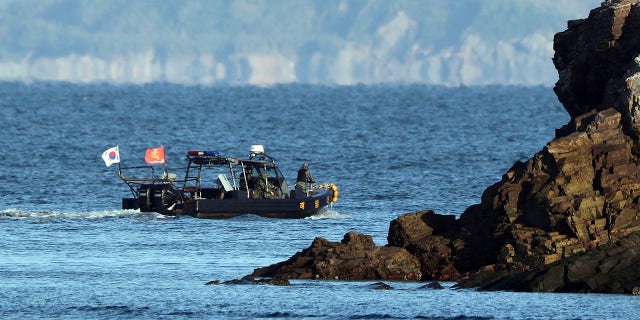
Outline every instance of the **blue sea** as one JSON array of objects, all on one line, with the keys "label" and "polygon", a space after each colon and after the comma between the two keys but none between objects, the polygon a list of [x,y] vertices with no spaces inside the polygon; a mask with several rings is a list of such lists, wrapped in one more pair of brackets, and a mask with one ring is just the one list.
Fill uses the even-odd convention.
[{"label": "blue sea", "polygon": [[[640,308],[640,297],[624,295],[491,292],[452,288],[453,283],[443,283],[444,290],[423,288],[424,283],[388,281],[393,290],[375,290],[372,282],[293,280],[290,286],[205,284],[213,280],[226,281],[240,278],[257,268],[279,262],[308,247],[316,236],[337,242],[350,230],[372,235],[377,245],[385,245],[389,222],[401,214],[430,209],[443,214],[458,214],[479,201],[483,190],[499,180],[515,161],[528,159],[554,137],[554,131],[570,120],[550,88],[497,86],[453,88],[421,85],[339,86],[285,85],[269,87],[233,86],[206,87],[163,84],[143,85],[77,85],[62,83],[1,83],[0,88],[0,151],[0,318],[5,319],[291,319],[636,319]],[[117,166],[106,167],[100,154],[118,144],[123,165],[143,165],[145,149],[164,145],[168,166],[184,166],[187,150],[217,150],[223,155],[245,157],[253,144],[263,144],[267,153],[276,158],[290,182],[303,162],[309,163],[317,182],[332,182],[340,188],[340,201],[315,216],[300,220],[279,220],[247,215],[227,220],[205,220],[120,209],[122,199],[130,192],[117,176]]]}]

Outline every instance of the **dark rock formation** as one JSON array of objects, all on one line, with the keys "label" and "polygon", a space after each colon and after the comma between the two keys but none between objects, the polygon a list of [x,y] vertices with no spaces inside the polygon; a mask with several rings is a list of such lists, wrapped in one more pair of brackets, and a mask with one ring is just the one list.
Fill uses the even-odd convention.
[{"label": "dark rock formation", "polygon": [[371,284],[370,287],[371,288],[375,290],[393,290],[393,287],[383,282],[376,282],[378,283]]},{"label": "dark rock formation", "polygon": [[420,260],[422,274],[424,279],[453,280],[460,278],[460,273],[454,265],[452,252],[455,251],[454,241],[452,232],[457,224],[454,216],[437,215],[433,211],[429,210],[413,214],[409,214],[401,216],[391,222],[388,237],[388,242],[390,246],[400,247],[405,249]]},{"label": "dark rock formation", "polygon": [[310,247],[296,254],[286,261],[267,267],[257,269],[249,276],[254,277],[265,277],[309,279],[374,280],[378,279],[399,280],[417,280],[421,279],[420,268],[420,263],[418,259],[402,248],[394,247],[376,247],[371,236],[359,234],[353,231],[346,234],[341,242],[331,242],[319,237],[315,239]]},{"label": "dark rock formation", "polygon": [[634,233],[615,242],[590,250],[583,254],[575,255],[551,264],[535,268],[525,272],[489,272],[477,275],[473,278],[459,284],[458,287],[478,287],[484,290],[550,291],[557,292],[589,292],[639,294],[640,290],[640,279],[638,275],[638,265],[640,265],[640,233]]},{"label": "dark rock formation", "polygon": [[[640,248],[640,176],[638,172],[640,160],[640,33],[640,0],[610,0],[593,10],[587,19],[568,22],[568,30],[557,34],[554,40],[555,55],[553,61],[560,75],[554,91],[571,117],[570,122],[556,132],[556,138],[526,162],[516,162],[500,181],[484,191],[480,204],[469,207],[459,218],[422,211],[401,216],[391,222],[386,247],[375,247],[367,236],[348,233],[342,243],[332,243],[319,238],[307,249],[283,263],[258,270],[253,274],[300,278],[461,280],[469,278],[467,284],[477,284],[485,288],[544,291],[633,292],[640,280],[640,266],[635,255]],[[632,256],[624,257],[621,252],[633,252]]]},{"label": "dark rock formation", "polygon": [[[255,278],[250,276],[246,276],[241,279],[235,279],[223,282],[222,284],[229,285],[264,285],[285,286],[289,286],[290,284],[289,280],[284,278]],[[212,281],[208,282],[204,285],[219,285],[221,281],[217,280]]]},{"label": "dark rock formation", "polygon": [[439,283],[440,282],[433,281],[426,284],[421,287],[422,289],[426,289],[441,290],[445,288]]},{"label": "dark rock formation", "polygon": [[618,110],[633,128],[637,126],[637,116],[635,110],[638,102],[634,100],[638,93],[638,80],[634,77],[638,71],[638,54],[640,50],[640,38],[636,32],[640,26],[640,13],[637,0],[610,0],[602,3],[601,7],[591,11],[588,19],[569,21],[567,30],[556,35],[554,41],[555,54],[553,61],[560,76],[554,89],[560,101],[573,119],[593,110],[600,111],[613,107]]}]

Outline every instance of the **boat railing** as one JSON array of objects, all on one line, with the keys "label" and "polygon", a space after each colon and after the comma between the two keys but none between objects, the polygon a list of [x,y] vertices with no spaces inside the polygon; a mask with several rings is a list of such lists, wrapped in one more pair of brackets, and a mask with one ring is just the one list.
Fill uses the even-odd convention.
[{"label": "boat railing", "polygon": [[[172,184],[170,185],[182,184],[184,180],[177,180],[177,174],[172,172],[184,170],[186,168],[163,168],[162,173],[157,175],[154,166],[146,165],[143,166],[132,166],[126,167],[120,166],[118,169],[118,175],[129,187],[134,197],[138,197],[138,187],[143,184]],[[137,175],[125,175],[125,173],[133,172]],[[147,174],[142,174],[145,170]]]}]

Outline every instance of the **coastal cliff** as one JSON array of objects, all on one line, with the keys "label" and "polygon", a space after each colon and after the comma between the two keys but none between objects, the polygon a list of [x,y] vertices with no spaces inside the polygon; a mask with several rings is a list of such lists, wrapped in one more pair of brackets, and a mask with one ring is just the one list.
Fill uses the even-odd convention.
[{"label": "coastal cliff", "polygon": [[506,290],[640,293],[640,176],[637,171],[640,161],[640,37],[635,31],[640,27],[640,0],[611,0],[592,10],[587,19],[569,21],[567,30],[555,35],[553,62],[560,76],[553,90],[571,117],[570,122],[556,131],[556,138],[525,162],[517,162],[505,173],[500,181],[484,190],[480,203],[467,208],[457,219],[452,215],[440,215],[430,210],[402,215],[390,223],[387,247],[376,247],[368,236],[350,231],[339,244],[318,237],[310,247],[284,262],[255,270],[252,277],[313,278],[421,280],[460,281],[461,286]]}]

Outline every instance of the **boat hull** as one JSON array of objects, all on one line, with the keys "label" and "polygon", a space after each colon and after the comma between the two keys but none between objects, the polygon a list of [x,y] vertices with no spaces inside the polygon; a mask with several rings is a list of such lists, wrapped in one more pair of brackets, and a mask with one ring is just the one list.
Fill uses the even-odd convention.
[{"label": "boat hull", "polygon": [[168,216],[187,215],[207,219],[226,219],[249,214],[270,218],[296,219],[310,217],[333,202],[334,192],[330,189],[315,189],[310,196],[299,193],[292,192],[290,196],[284,199],[252,199],[247,197],[245,192],[234,192],[227,197],[215,199],[205,198],[187,198],[181,203],[177,203],[172,206],[156,206],[148,207],[138,205],[144,202],[134,198],[123,198],[123,209],[138,209],[142,211],[157,212]]}]

